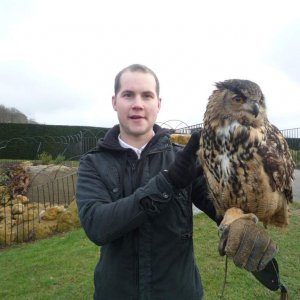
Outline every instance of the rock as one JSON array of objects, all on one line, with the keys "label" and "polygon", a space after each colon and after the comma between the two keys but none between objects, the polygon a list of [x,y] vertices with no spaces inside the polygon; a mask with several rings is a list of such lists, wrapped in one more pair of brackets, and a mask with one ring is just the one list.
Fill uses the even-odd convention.
[{"label": "rock", "polygon": [[52,207],[46,208],[46,210],[42,213],[40,215],[41,219],[44,220],[53,220],[57,219],[58,215],[65,211],[64,205],[63,207],[62,205],[58,206],[57,205]]},{"label": "rock", "polygon": [[11,207],[9,206],[0,206],[0,222],[6,218],[9,218],[7,217],[11,218]]},{"label": "rock", "polygon": [[34,164],[30,161],[24,161],[20,163],[23,168],[25,169],[33,165]]},{"label": "rock", "polygon": [[41,222],[36,224],[34,228],[33,234],[33,238],[37,240],[42,239],[44,239],[55,234],[57,230],[57,220],[53,220],[51,221],[44,221],[46,222],[41,221]]},{"label": "rock", "polygon": [[16,222],[17,225],[22,224],[24,220],[23,215],[24,214],[15,214],[13,217]]},{"label": "rock", "polygon": [[0,205],[5,205],[9,202],[11,197],[10,196],[9,190],[8,187],[4,186],[0,186]]},{"label": "rock", "polygon": [[11,227],[4,227],[0,226],[0,245],[10,245],[15,242],[16,238],[16,233],[11,231],[10,228]]},{"label": "rock", "polygon": [[76,228],[78,228],[81,226],[78,214],[78,211],[77,207],[76,202],[74,199],[70,204],[68,208],[63,213],[58,216],[58,220],[57,227],[58,232],[66,232]]},{"label": "rock", "polygon": [[13,199],[13,203],[20,203],[25,204],[29,203],[29,200],[26,196],[22,195],[18,195]]},{"label": "rock", "polygon": [[18,214],[22,214],[24,210],[24,205],[21,203],[17,203],[13,205],[12,208],[11,213],[14,215]]},{"label": "rock", "polygon": [[23,214],[23,218],[24,222],[29,221],[31,221],[39,217],[39,210],[36,208],[26,208]]}]

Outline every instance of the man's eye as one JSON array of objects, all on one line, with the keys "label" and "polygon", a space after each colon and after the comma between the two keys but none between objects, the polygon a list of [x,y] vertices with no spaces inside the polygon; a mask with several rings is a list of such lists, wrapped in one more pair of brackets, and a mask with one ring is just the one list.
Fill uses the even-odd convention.
[{"label": "man's eye", "polygon": [[153,97],[153,95],[151,94],[146,94],[143,96],[147,99],[152,99]]}]

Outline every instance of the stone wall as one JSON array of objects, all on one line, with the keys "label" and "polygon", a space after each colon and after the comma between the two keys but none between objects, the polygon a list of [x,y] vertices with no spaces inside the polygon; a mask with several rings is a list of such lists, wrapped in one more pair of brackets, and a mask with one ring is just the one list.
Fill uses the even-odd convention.
[{"label": "stone wall", "polygon": [[[61,205],[52,206],[48,203],[43,204],[34,202],[30,202],[26,196],[18,195],[13,200],[3,201],[0,207],[0,246],[6,246],[14,243],[18,243],[47,238],[57,233],[66,232],[76,228],[80,227],[80,223],[77,210],[76,201],[73,199],[68,207]],[[1,197],[5,191],[2,187],[2,193]]]},{"label": "stone wall", "polygon": [[12,184],[0,185],[0,247],[6,246],[11,244],[46,238],[57,233],[68,231],[72,229],[80,227],[80,225],[75,198],[75,189],[77,168],[72,168],[60,165],[47,165],[33,166],[30,162],[21,164],[25,171],[25,175],[22,173],[30,183],[26,185],[26,189],[20,187],[19,181],[18,188],[13,191],[20,190],[22,194],[17,194],[11,190]]}]

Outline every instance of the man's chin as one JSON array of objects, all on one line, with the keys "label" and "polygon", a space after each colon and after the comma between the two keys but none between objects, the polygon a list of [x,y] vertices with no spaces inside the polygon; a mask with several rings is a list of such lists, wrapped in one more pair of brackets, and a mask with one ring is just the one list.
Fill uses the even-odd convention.
[{"label": "man's chin", "polygon": [[148,128],[144,127],[140,126],[142,127],[135,127],[130,128],[130,131],[132,135],[137,136],[143,135],[148,134],[146,133],[150,130]]},{"label": "man's chin", "polygon": [[148,132],[145,130],[135,130],[131,131],[131,134],[134,136],[141,136],[146,134]]}]

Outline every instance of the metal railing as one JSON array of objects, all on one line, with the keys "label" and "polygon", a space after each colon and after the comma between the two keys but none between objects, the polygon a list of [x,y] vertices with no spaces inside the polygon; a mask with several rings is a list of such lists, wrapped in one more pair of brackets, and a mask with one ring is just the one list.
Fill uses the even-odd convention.
[{"label": "metal railing", "polygon": [[73,172],[75,173],[62,177],[53,179],[44,184],[30,187],[28,191],[27,196],[30,200],[30,202],[37,203],[41,203],[44,205],[49,204],[50,206],[59,205],[64,205],[66,208],[74,197],[76,188],[77,172]]}]

